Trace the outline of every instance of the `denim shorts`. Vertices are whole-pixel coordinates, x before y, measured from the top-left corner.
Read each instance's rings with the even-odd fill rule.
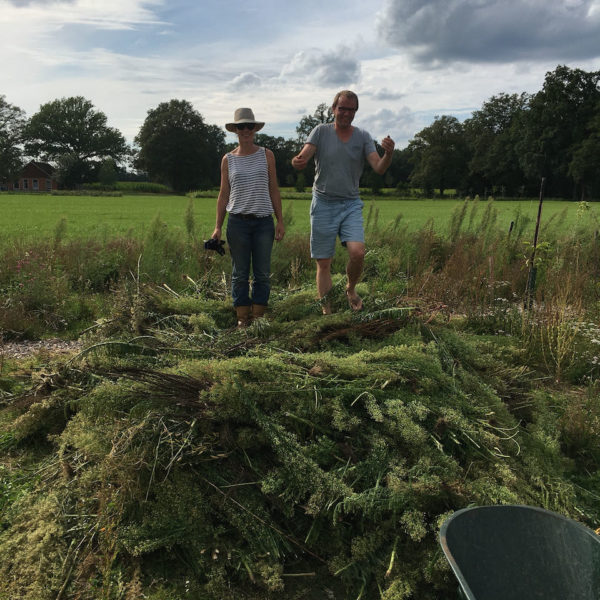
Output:
[[[317,259],[334,257],[336,238],[339,237],[343,245],[347,242],[364,242],[363,213],[362,215],[363,201],[359,198],[336,199],[314,192],[310,210],[311,232],[310,240],[311,252],[311,257]]]

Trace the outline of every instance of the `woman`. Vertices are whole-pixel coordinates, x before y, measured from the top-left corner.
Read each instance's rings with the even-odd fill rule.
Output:
[[[226,235],[232,258],[232,295],[238,321],[238,327],[246,326],[250,320],[264,315],[268,302],[270,290],[270,267],[273,239],[280,241],[285,233],[282,215],[281,199],[276,176],[275,158],[272,151],[254,144],[254,134],[264,126],[264,122],[256,122],[251,108],[238,108],[234,114],[234,120],[225,126],[228,131],[236,133],[238,137],[238,146],[223,157],[221,165],[221,186],[217,202],[216,225],[212,237],[221,240],[225,212],[229,213]],[[252,296],[249,283],[251,266],[253,274]],[[273,223],[272,213],[275,213],[277,224]]]

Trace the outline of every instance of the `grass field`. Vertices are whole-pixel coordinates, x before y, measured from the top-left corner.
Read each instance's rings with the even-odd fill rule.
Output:
[[[157,216],[171,228],[185,230],[184,219],[190,198],[184,196],[136,195],[117,197],[63,196],[1,194],[0,199],[0,213],[2,217],[1,239],[5,242],[15,239],[36,240],[52,236],[57,224],[64,218],[66,226],[66,238],[110,238],[123,235],[143,237]],[[377,216],[379,225],[383,226],[401,215],[403,224],[411,231],[418,230],[431,219],[436,230],[445,231],[455,208],[462,200],[431,200],[401,199],[389,196],[376,197],[364,195],[366,219],[371,209],[372,221]],[[290,190],[282,190],[284,214],[292,219],[287,231],[309,231],[310,192],[299,194]],[[554,215],[553,221],[563,229],[571,228],[581,216],[581,206],[577,203],[547,199],[544,203],[542,224],[548,224]],[[498,227],[507,229],[519,210],[528,219],[532,230],[538,210],[538,199],[516,201],[495,201],[494,206],[498,214]],[[214,228],[216,193],[211,197],[200,197],[193,200],[196,234],[205,239]],[[599,211],[595,205],[588,205],[586,219],[596,219]],[[474,222],[481,218],[486,203],[480,201]]]

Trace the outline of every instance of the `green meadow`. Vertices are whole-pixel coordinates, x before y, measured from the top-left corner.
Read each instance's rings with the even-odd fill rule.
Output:
[[[66,239],[89,238],[110,238],[124,236],[140,238],[146,235],[157,216],[172,230],[185,230],[185,217],[190,201],[190,197],[170,195],[125,195],[121,197],[1,194],[0,199],[0,213],[2,217],[2,237],[4,241],[19,239],[26,241],[52,237],[57,225],[62,221]],[[446,233],[454,208],[464,200],[438,199],[404,199],[389,195],[375,196],[364,194],[365,219],[383,226],[400,218],[400,223],[410,231],[416,231],[431,222],[435,231]],[[299,193],[284,189],[282,193],[284,211],[289,232],[309,232],[310,192]],[[533,230],[538,208],[538,199],[495,201],[498,228],[507,230],[519,212],[529,223],[529,227]],[[583,210],[579,203],[546,199],[543,206],[542,225],[553,223],[565,231],[575,225]],[[213,231],[217,191],[192,199],[193,210],[197,236],[207,238]],[[596,205],[587,205],[586,219],[596,219],[598,211]],[[480,201],[481,208],[486,202]]]

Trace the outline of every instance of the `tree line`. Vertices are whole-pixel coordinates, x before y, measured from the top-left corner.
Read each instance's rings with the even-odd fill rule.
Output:
[[[560,65],[553,71],[547,73],[542,89],[534,94],[500,94],[492,97],[463,122],[450,115],[436,116],[433,123],[416,134],[405,149],[395,149],[392,165],[383,178],[366,168],[361,185],[372,188],[375,193],[383,187],[392,187],[407,195],[416,187],[427,197],[453,188],[459,194],[481,194],[502,197],[519,197],[536,195],[541,177],[546,177],[548,196],[582,199],[600,198],[600,71],[589,72]],[[106,116],[83,97],[61,98],[45,104],[30,118],[0,95],[0,182],[14,179],[26,161],[34,158],[56,165],[59,184],[70,189],[94,181],[108,182],[140,173],[152,181],[165,184],[176,192],[210,188],[219,184],[219,159],[232,145],[226,144],[225,133],[219,126],[206,123],[201,114],[186,100],[171,100],[149,110],[131,148],[117,129],[108,126]],[[296,128],[297,137],[293,139],[256,134],[256,142],[274,151],[280,185],[303,187],[312,183],[312,170],[296,173],[290,160],[299,150],[313,126],[333,120],[330,108],[323,103],[310,115],[304,115]]]
[[[559,66],[552,72],[548,72],[541,90],[534,94],[502,94],[492,97],[462,123],[452,116],[437,117],[433,123],[418,133],[403,152],[406,161],[412,165],[409,181],[427,190],[457,188],[467,193],[483,193],[510,196],[533,196],[539,188],[541,176],[546,178],[548,194],[557,197],[579,199],[600,198],[600,71],[591,72]]]

